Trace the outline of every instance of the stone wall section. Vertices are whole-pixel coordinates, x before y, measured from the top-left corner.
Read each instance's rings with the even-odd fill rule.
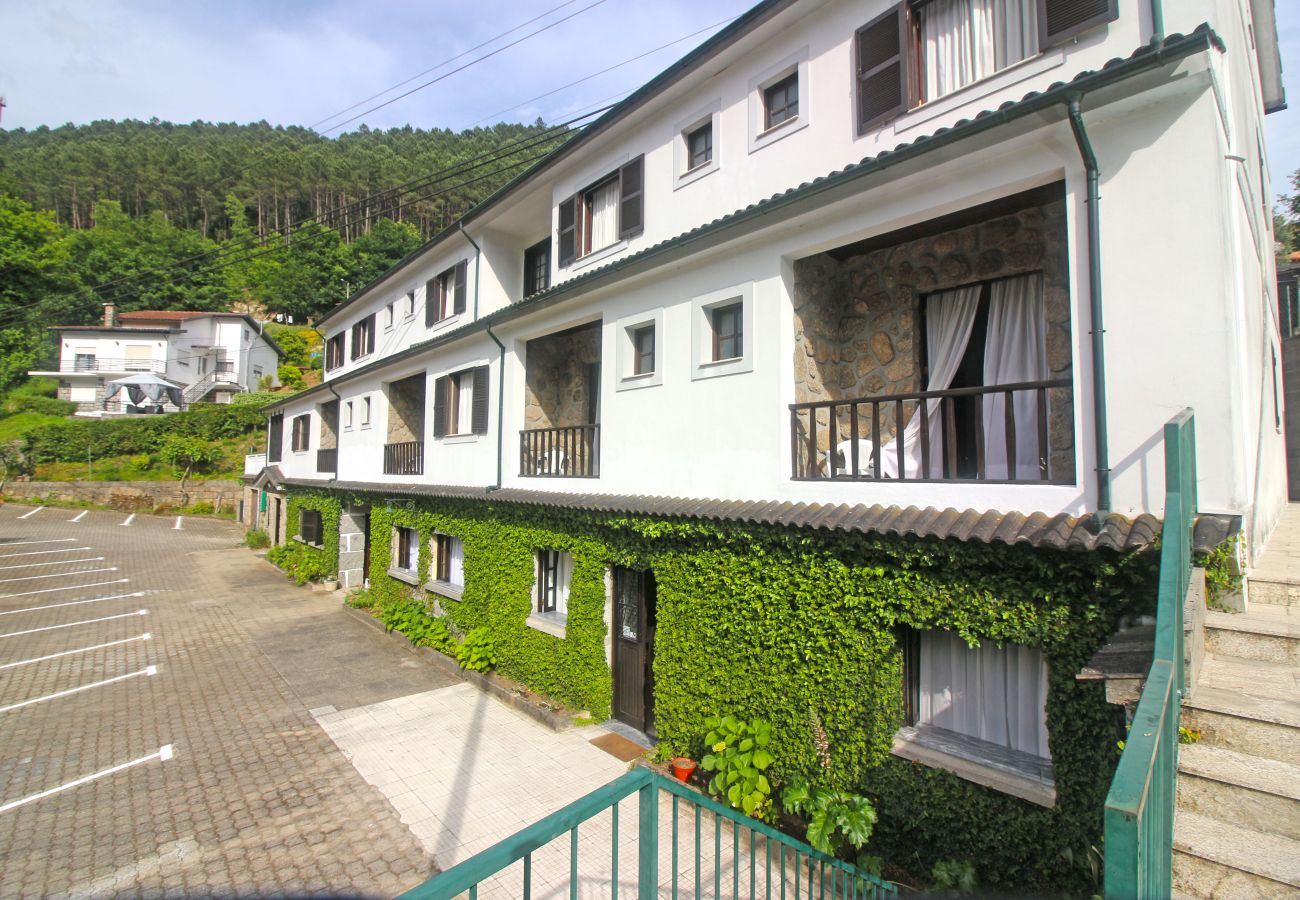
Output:
[[[1047,322],[1046,351],[1051,379],[1072,379],[1071,309],[1068,282],[1068,253],[1064,201],[1056,201],[932,236],[876,250],[840,261],[824,253],[796,261],[794,300],[796,402],[831,401],[922,390],[922,305],[925,295],[979,282],[1041,271]],[[1075,476],[1072,390],[1049,391],[1051,478],[1071,481]],[[881,412],[882,442],[896,433],[892,403]],[[819,428],[818,449],[825,454],[830,444],[829,429]],[[904,407],[904,424],[916,404],[910,403]],[[823,413],[818,424],[830,424]],[[860,425],[865,435],[871,425]]]
[[[215,511],[237,509],[244,487],[240,482],[221,480],[197,480],[187,482],[183,493],[177,482],[125,481],[73,482],[12,481],[4,484],[4,493],[9,499],[20,500],[47,498],[71,502],[86,502],[127,510],[147,510],[163,505],[174,507],[206,502],[212,504]]]
[[[601,362],[601,330],[598,323],[591,327],[565,334],[534,339],[527,344],[525,399],[525,429],[561,427],[589,424],[588,415],[590,387],[586,373],[588,366]]]
[[[361,507],[352,507],[343,509],[340,518],[340,534],[338,567],[340,588],[347,591],[364,587],[366,575],[364,567],[365,530],[369,509]]]
[[[388,384],[387,391],[389,408],[388,417],[387,443],[393,444],[424,440],[425,376],[422,374]]]

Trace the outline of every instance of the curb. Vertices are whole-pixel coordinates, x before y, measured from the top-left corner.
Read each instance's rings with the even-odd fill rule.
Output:
[[[523,713],[556,732],[568,730],[572,725],[567,714],[539,709],[509,689],[481,673],[462,670],[457,661],[429,647],[420,647],[413,644],[400,632],[389,630],[382,622],[365,612],[351,607],[344,602],[341,606],[348,615],[376,630],[435,668],[466,683]]]

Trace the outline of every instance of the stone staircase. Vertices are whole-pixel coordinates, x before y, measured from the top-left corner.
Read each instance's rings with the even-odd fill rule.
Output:
[[[1300,503],[1289,507],[1247,585],[1249,611],[1241,613],[1208,612],[1205,617],[1205,653],[1198,678],[1184,702],[1183,726],[1202,732],[1200,742],[1181,746],[1174,842],[1174,894],[1202,898],[1268,898],[1300,895]]]

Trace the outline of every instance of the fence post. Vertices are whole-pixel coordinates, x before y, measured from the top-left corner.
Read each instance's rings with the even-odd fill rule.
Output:
[[[652,775],[650,782],[639,789],[638,878],[638,897],[642,900],[654,900],[658,892],[658,794],[659,790],[657,776]],[[676,878],[676,873],[671,877]]]

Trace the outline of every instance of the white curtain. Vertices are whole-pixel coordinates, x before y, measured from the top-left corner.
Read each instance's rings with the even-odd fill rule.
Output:
[[[567,619],[567,603],[569,595],[574,563],[572,555],[567,552],[560,552],[557,568],[556,613],[561,619]]]
[[[979,304],[981,286],[975,285],[932,294],[927,299],[926,314],[929,378],[927,390],[943,390],[949,387],[966,350]],[[943,463],[940,400],[929,400],[927,412],[929,427],[929,475],[921,474],[921,417],[919,407],[902,431],[906,477],[942,477]],[[898,478],[898,448],[892,443],[881,449],[881,474],[885,477]]]
[[[918,724],[933,726],[1043,758],[1050,757],[1045,719],[1047,668],[1039,648],[1009,645],[1000,648],[988,642],[973,650],[955,632],[931,631],[920,634]]]
[[[463,586],[464,582],[463,568],[464,560],[464,550],[462,540],[452,537],[448,540],[449,552],[449,558],[448,577],[449,583],[459,586]]]
[[[1031,0],[934,0],[918,9],[924,60],[926,101],[934,100],[1037,53],[1036,4]]]
[[[460,434],[472,433],[473,394],[473,372],[467,372],[457,376],[458,391],[457,424],[456,432]]]
[[[983,381],[986,386],[1045,380],[1048,376],[1045,345],[1046,326],[1040,273],[997,281],[990,286],[990,301],[984,363]],[[983,400],[983,427],[987,478],[991,480],[1009,479],[1038,480],[1040,476],[1038,449],[1038,411],[1036,391],[1022,391],[1014,393],[1012,402],[1016,453],[1015,472],[1011,473],[1006,439],[1005,394],[986,395]]]
[[[619,183],[616,179],[594,190],[591,199],[592,213],[591,222],[590,251],[599,250],[616,242],[618,234]]]

